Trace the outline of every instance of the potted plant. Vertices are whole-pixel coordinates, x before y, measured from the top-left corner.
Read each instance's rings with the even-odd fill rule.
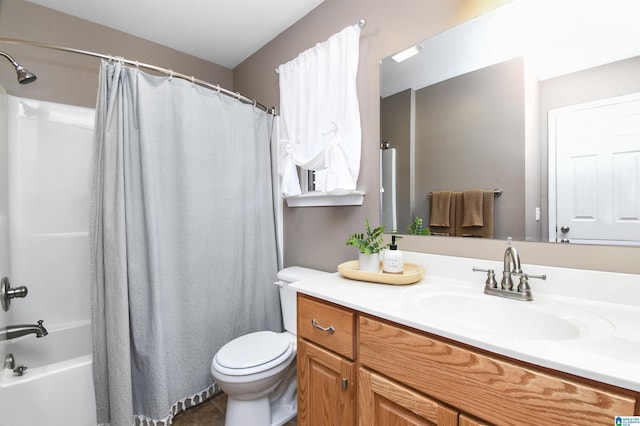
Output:
[[[408,227],[407,232],[410,235],[430,235],[430,228],[428,227],[423,227],[423,220],[420,216],[416,216],[414,220],[410,226]]]
[[[372,272],[379,272],[379,252],[385,247],[383,238],[384,226],[379,226],[373,229],[371,229],[368,219],[365,219],[365,233],[360,233],[352,234],[345,243],[347,245],[351,245],[357,248],[359,252],[359,268],[361,271]]]

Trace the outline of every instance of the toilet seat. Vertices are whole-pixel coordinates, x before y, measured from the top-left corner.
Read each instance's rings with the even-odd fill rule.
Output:
[[[225,344],[214,357],[214,368],[221,373],[232,376],[241,376],[259,373],[275,367],[291,357],[294,349],[291,340],[283,333],[277,333],[270,331],[260,331],[241,336]]]

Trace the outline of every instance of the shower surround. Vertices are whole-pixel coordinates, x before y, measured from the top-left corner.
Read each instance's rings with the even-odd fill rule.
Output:
[[[3,93],[0,97],[0,228],[0,274],[9,277],[13,286],[27,285],[29,291],[26,298],[13,300],[7,312],[0,311],[0,328],[17,324],[34,324],[41,318],[50,334],[40,339],[30,335],[0,343],[2,361],[11,352],[17,364],[28,366],[23,376],[17,377],[6,367],[0,376],[0,426],[17,426],[39,424],[77,426],[96,424],[94,392],[92,380],[91,355],[88,236],[91,155],[94,129],[94,110],[80,107],[14,97]],[[29,396],[29,410],[21,410],[20,397],[26,392]],[[74,399],[73,404],[63,403],[68,395]]]

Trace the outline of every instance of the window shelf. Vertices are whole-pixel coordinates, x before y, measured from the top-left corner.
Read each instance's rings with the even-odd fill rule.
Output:
[[[288,207],[306,207],[329,206],[349,206],[362,205],[363,203],[365,193],[362,191],[354,191],[342,194],[334,194],[323,192],[310,192],[294,196],[284,197]]]

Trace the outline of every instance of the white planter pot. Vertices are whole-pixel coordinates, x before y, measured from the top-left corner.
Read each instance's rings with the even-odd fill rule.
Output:
[[[372,272],[376,273],[380,271],[379,260],[379,253],[369,254],[359,253],[359,270],[366,272]]]

